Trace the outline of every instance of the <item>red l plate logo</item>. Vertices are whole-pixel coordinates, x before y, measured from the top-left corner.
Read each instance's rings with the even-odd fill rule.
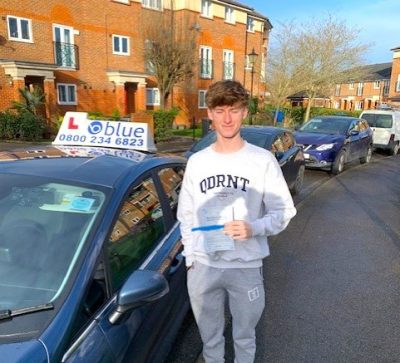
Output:
[[[68,129],[78,129],[78,125],[74,123],[74,118],[72,117],[69,118]]]

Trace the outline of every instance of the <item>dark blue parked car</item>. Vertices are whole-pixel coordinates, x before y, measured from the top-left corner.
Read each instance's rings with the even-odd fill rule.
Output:
[[[284,177],[292,194],[296,194],[300,193],[303,184],[305,167],[304,164],[304,158],[301,146],[297,145],[291,131],[283,128],[268,126],[264,127],[252,126],[243,126],[240,131],[242,138],[252,144],[270,151],[275,155],[281,168]],[[216,133],[212,131],[195,143],[186,153],[185,156],[188,157],[194,153],[199,151],[211,145],[216,139]]]
[[[180,231],[176,216],[177,202],[185,165],[185,159],[158,157],[134,151],[79,147],[51,147],[43,151],[0,153],[0,361],[10,363],[78,362],[83,363],[116,362],[163,362],[189,307],[186,285],[186,270],[183,262]]]
[[[306,168],[316,168],[331,171],[334,175],[343,171],[345,163],[359,159],[361,163],[369,163],[372,153],[372,131],[366,121],[358,118],[342,116],[320,116],[311,119],[298,130],[294,134],[297,143],[303,145]]]

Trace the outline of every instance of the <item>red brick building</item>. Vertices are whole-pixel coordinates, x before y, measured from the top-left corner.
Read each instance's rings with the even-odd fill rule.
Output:
[[[96,111],[108,116],[117,111],[123,116],[157,108],[159,103],[159,93],[154,78],[147,70],[143,51],[146,39],[140,26],[142,17],[149,19],[156,13],[168,16],[172,9],[178,17],[186,18],[193,23],[188,31],[196,31],[197,49],[193,49],[199,56],[199,62],[191,80],[175,88],[169,103],[182,108],[177,123],[188,125],[193,119],[198,120],[206,116],[204,93],[210,83],[225,78],[242,81],[254,96],[264,96],[264,73],[269,34],[272,27],[267,18],[245,5],[235,1],[189,0],[57,0],[39,1],[1,0],[0,8],[0,112],[10,107],[11,101],[19,98],[18,88],[39,85],[46,94],[46,115],[49,120],[70,111]],[[253,65],[249,64],[247,55],[254,49],[258,56]]]
[[[352,111],[357,110],[374,109],[383,103],[387,103],[389,94],[389,89],[392,67],[392,63],[383,63],[379,64],[376,64],[364,66],[361,71],[362,76],[354,78],[349,71],[350,76],[348,81],[341,84],[337,84],[332,99],[332,108]]]
[[[400,47],[395,47],[397,48],[390,49],[394,52],[393,54],[392,71],[390,81],[390,85],[388,101],[391,105],[398,107],[400,107]]]

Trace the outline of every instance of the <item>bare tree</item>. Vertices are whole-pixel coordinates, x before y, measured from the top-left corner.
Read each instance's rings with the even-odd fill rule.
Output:
[[[292,94],[301,91],[305,92],[308,102],[305,114],[305,121],[309,119],[311,105],[317,95],[331,95],[336,84],[348,79],[349,73],[345,70],[354,69],[361,69],[363,53],[368,49],[368,45],[358,44],[357,39],[360,31],[347,26],[344,22],[329,16],[325,19],[300,25],[291,24],[286,26],[282,26],[275,38],[276,49],[271,51],[270,62],[269,88],[271,93],[271,100],[276,107],[282,104],[283,100]],[[355,79],[361,74],[354,75]]]
[[[299,81],[299,77],[301,73],[301,66],[297,51],[297,38],[296,29],[293,23],[278,24],[278,31],[274,34],[270,51],[266,80],[268,90],[270,94],[270,102],[276,109],[274,120],[274,124],[276,124],[278,112],[285,104],[290,95],[301,90],[302,85]]]
[[[151,12],[142,19],[145,39],[145,45],[143,53],[147,63],[147,69],[155,78],[160,94],[160,108],[164,109],[168,98],[171,93],[174,86],[192,77],[196,59],[196,33],[190,23],[190,19],[186,18],[175,19],[175,14],[173,10],[173,1],[171,0],[171,10],[160,13]]]
[[[362,58],[365,52],[368,48],[368,45],[358,44],[357,39],[360,30],[348,27],[344,21],[337,20],[330,15],[327,19],[303,25],[299,39],[298,50],[302,65],[302,70],[303,90],[307,96],[308,102],[305,117],[305,121],[309,120],[311,105],[317,95],[332,95],[336,84],[341,83],[349,76],[347,70],[352,69],[354,73],[357,69],[361,70]],[[354,74],[356,78],[360,74]]]

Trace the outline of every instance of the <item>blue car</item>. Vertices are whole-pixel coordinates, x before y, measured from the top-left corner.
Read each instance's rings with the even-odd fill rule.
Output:
[[[0,361],[10,363],[78,362],[83,363],[116,362],[162,362],[169,350],[189,308],[189,302],[186,287],[186,269],[183,262],[181,237],[176,215],[177,203],[185,166],[185,158],[162,157],[132,150],[112,149],[71,145],[49,147],[44,150],[33,150],[0,154]],[[94,132],[99,133],[102,126],[97,122],[97,128]],[[71,120],[70,129],[79,128]],[[73,140],[72,136],[63,133],[65,139]],[[125,143],[124,139],[117,139],[118,143]],[[82,135],[75,138],[88,139]]]
[[[241,137],[247,142],[270,151],[275,155],[280,166],[284,177],[292,194],[295,195],[300,193],[303,185],[305,167],[304,158],[301,146],[297,145],[291,131],[283,128],[268,126],[264,127],[252,126],[245,126],[240,129]],[[188,158],[193,154],[211,145],[216,139],[216,135],[215,131],[211,131],[192,146],[184,155]]]
[[[293,134],[297,143],[303,146],[306,167],[311,168],[327,170],[334,174],[338,174],[342,172],[346,163],[356,160],[358,160],[362,163],[369,163],[372,153],[372,131],[367,122],[364,120],[352,117],[340,116],[320,116],[311,119]]]

